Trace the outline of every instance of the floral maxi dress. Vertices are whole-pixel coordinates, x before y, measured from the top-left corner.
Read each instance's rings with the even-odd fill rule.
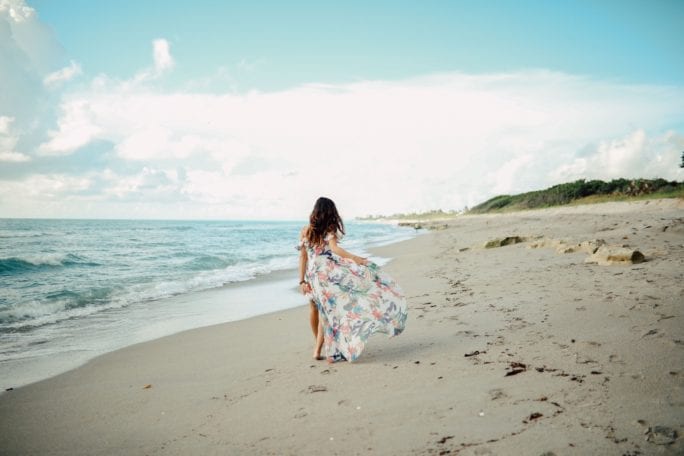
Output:
[[[300,241],[298,249],[306,248],[308,256],[306,278],[312,291],[308,297],[314,301],[318,308],[324,330],[324,346],[329,359],[338,360],[342,356],[349,361],[354,361],[359,357],[369,336],[375,333],[385,333],[392,337],[400,334],[404,329],[407,317],[407,305],[403,293],[398,285],[374,263],[370,263],[366,266],[359,265],[352,260],[337,255],[330,250],[329,241],[333,234],[329,234],[321,246],[312,246],[305,238]]]

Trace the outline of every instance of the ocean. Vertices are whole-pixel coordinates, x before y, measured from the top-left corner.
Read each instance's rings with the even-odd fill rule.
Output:
[[[303,222],[87,220],[0,219],[0,387],[2,391],[61,373],[101,354],[129,345],[192,328],[236,320],[303,304],[305,300],[296,292],[298,253],[294,248]],[[407,239],[415,235],[414,230],[388,224],[353,222],[346,223],[347,234],[342,243],[347,250],[364,255],[368,248]],[[279,299],[259,299],[266,292],[274,294]],[[373,258],[381,265],[385,259]]]

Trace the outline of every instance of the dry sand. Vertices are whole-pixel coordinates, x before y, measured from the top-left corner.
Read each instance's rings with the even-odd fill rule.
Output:
[[[447,228],[377,250],[396,259],[385,268],[399,281],[409,298],[409,319],[406,332],[393,340],[377,335],[356,364],[310,361],[311,341],[306,306],[237,322],[188,331],[107,354],[65,374],[0,395],[0,454],[103,454],[354,454],[639,455],[684,453],[684,329],[684,203],[681,199],[632,203],[615,203],[497,215],[463,216],[447,222]],[[583,241],[600,239],[611,245],[628,245],[644,253],[646,262],[630,265],[602,265],[585,262],[588,252],[560,253]],[[515,236],[526,239],[514,245],[488,249],[481,247],[491,239]]]

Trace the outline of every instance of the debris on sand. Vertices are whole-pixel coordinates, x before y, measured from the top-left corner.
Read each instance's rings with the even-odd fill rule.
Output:
[[[526,364],[521,363],[517,362],[511,362],[509,366],[511,370],[506,373],[505,377],[516,375],[527,370],[527,368]]]

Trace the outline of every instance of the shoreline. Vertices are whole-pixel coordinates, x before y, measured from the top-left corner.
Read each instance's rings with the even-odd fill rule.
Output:
[[[296,274],[295,268],[270,272],[245,281],[232,282],[219,287],[182,294],[141,304],[138,309],[132,309],[146,321],[145,326],[124,328],[123,332],[116,328],[101,328],[102,333],[81,335],[81,346],[75,349],[52,353],[40,356],[29,356],[3,361],[5,374],[0,385],[0,397],[4,394],[8,388],[15,389],[49,379],[82,366],[96,358],[133,345],[148,342],[185,331],[236,321],[297,306],[297,298],[296,287],[289,287],[292,281],[290,277]],[[285,302],[272,309],[250,310],[245,307],[251,303],[262,303],[261,295],[268,297],[277,296]],[[163,319],[164,314],[172,313],[180,308],[186,308],[183,320],[178,317]],[[113,309],[102,312],[99,317],[121,312],[121,309]],[[221,303],[227,300],[235,304],[221,309]],[[163,313],[153,305],[162,301],[164,306]],[[212,317],[223,321],[211,322]],[[193,306],[192,312],[187,310],[189,305]],[[123,310],[131,312],[130,307]]]
[[[0,364],[3,368],[3,374],[0,378],[0,396],[12,390],[45,380],[77,368],[100,356],[137,344],[151,341],[190,330],[238,321],[304,305],[306,300],[298,292],[296,284],[297,267],[271,271],[247,280],[231,282],[215,288],[204,289],[139,303],[132,307],[108,309],[91,317],[97,318],[108,317],[120,313],[134,324],[144,321],[145,325],[123,328],[100,328],[102,332],[89,334],[87,329],[73,328],[87,333],[81,335],[82,343],[75,348],[38,355],[29,355],[5,360]],[[40,344],[44,350],[54,343],[74,344],[71,340],[50,341],[46,340]],[[377,261],[382,265],[392,259],[380,256]],[[380,243],[379,248],[404,240]],[[280,300],[280,304],[263,304]],[[375,247],[365,247],[372,251]],[[231,302],[225,307],[224,302]]]
[[[372,250],[374,254],[394,257],[385,268],[403,288],[409,300],[409,319],[405,333],[393,339],[372,337],[358,362],[329,365],[311,360],[312,339],[306,305],[243,320],[193,329],[107,353],[74,370],[0,395],[0,445],[9,454],[320,454],[506,454],[680,454],[684,449],[682,414],[684,315],[684,219],[682,202],[608,206],[535,213],[480,215],[448,221],[448,228]],[[555,250],[562,240],[566,245],[599,238],[610,244],[629,244],[643,252],[647,260],[640,264],[603,266],[585,262],[588,253]],[[484,242],[508,235],[550,242],[535,248],[532,241],[485,250]]]

